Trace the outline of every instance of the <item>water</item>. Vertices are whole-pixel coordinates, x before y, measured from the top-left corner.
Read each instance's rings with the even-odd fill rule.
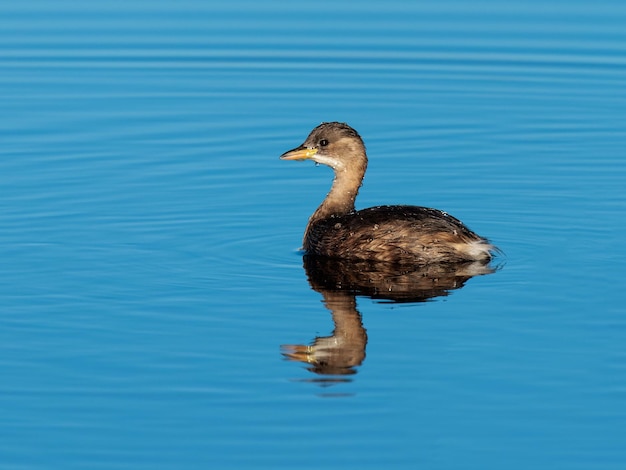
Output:
[[[623,288],[626,158],[626,8],[619,2],[528,2],[521,4],[442,2],[285,5],[279,2],[46,2],[28,1],[0,6],[0,98],[1,102],[0,197],[0,376],[0,463],[3,468],[416,468],[623,468],[626,463],[626,316]],[[459,273],[413,273],[438,287],[411,297],[392,298],[387,277],[372,290],[371,277],[347,277],[364,270],[305,266],[298,250],[306,221],[329,187],[332,172],[325,167],[277,160],[280,153],[299,144],[314,125],[328,120],[346,121],[360,131],[371,159],[358,208],[391,202],[444,208],[505,251],[495,262],[496,272],[472,277]],[[330,369],[287,359],[311,359],[305,346],[331,335],[334,327],[352,335],[345,348],[326,361]],[[392,282],[394,294],[419,283],[407,273]],[[335,274],[351,290],[328,290]]]

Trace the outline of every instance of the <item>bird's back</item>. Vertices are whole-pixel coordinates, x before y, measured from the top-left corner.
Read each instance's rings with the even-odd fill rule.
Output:
[[[344,215],[328,217],[310,224],[304,237],[304,249],[308,252],[324,256],[353,259],[366,259],[403,264],[426,264],[438,262],[457,262],[481,260],[489,260],[491,256],[490,251],[495,248],[485,239],[474,233],[456,218],[442,211],[424,207],[401,205],[397,206],[379,206],[352,212]]]

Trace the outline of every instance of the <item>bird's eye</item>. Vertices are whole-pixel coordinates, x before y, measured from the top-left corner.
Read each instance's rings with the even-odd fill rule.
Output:
[[[319,145],[322,147],[324,147],[328,145],[328,140],[324,139],[322,139],[321,141],[320,139]]]

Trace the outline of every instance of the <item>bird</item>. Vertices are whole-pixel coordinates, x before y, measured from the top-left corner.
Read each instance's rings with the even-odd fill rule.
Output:
[[[339,122],[324,122],[313,129],[301,145],[282,154],[280,160],[311,160],[318,164],[328,165],[335,172],[330,192],[310,217],[304,233],[302,249],[308,254],[341,259],[365,260],[406,265],[427,265],[433,263],[489,262],[498,249],[486,239],[476,234],[458,219],[441,210],[413,205],[385,205],[356,210],[355,201],[367,168],[368,159],[364,142],[358,132],[347,124]]]

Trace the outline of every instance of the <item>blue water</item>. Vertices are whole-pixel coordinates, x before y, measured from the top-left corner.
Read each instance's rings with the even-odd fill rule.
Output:
[[[9,469],[160,468],[512,468],[623,469],[626,465],[626,297],[624,289],[626,210],[626,6],[621,2],[384,2],[286,4],[282,2],[49,2],[30,0],[0,5],[0,467]],[[452,213],[504,250],[494,263],[495,273],[476,276],[418,275],[442,287],[410,298],[394,299],[385,289],[372,292],[370,278],[353,280],[353,289],[336,290],[338,268],[316,276],[298,251],[306,221],[328,189],[333,174],[328,168],[277,160],[281,153],[300,144],[314,126],[328,119],[349,122],[366,140],[370,162],[357,207],[401,203],[436,207]],[[309,346],[331,335],[335,326],[354,332],[352,343],[323,364],[305,363]],[[395,279],[391,293],[417,284],[416,278]]]

